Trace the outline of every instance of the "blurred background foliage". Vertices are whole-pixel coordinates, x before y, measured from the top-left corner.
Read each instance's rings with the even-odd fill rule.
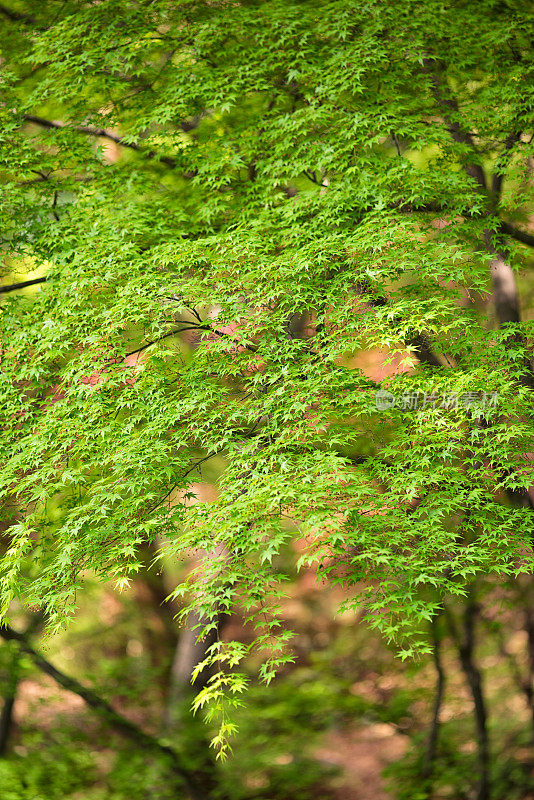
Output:
[[[255,682],[255,664],[250,665],[251,686],[245,706],[238,711],[232,758],[209,767],[216,776],[215,797],[266,800],[322,798],[329,800],[377,800],[381,798],[471,798],[478,773],[477,738],[471,698],[457,650],[443,619],[436,624],[440,672],[445,684],[440,710],[441,723],[435,752],[429,753],[438,674],[432,657],[403,663],[353,613],[335,616],[341,593],[318,584],[309,570],[293,581],[283,612],[294,632],[295,663],[285,668],[269,687]],[[166,798],[182,796],[171,782],[167,762],[126,739],[73,693],[61,689],[10,642],[0,648],[4,710],[10,684],[16,679],[12,726],[0,763],[0,783],[4,797],[15,800]],[[152,600],[144,574],[135,579],[131,588],[120,593],[90,581],[80,598],[80,612],[65,632],[42,638],[37,647],[58,669],[90,687],[143,730],[170,740],[191,766],[202,767],[211,727],[190,713],[192,694],[185,685],[174,709],[177,723],[172,731],[161,729],[168,710],[172,664],[176,639],[166,633],[161,607]],[[487,586],[479,602],[478,660],[483,676],[492,750],[491,773],[493,798],[529,798],[532,793],[532,703],[528,691],[527,634],[521,612],[503,587]],[[247,640],[247,631],[236,616],[223,624],[221,634]],[[22,630],[29,622],[22,609],[13,621]],[[460,619],[461,606],[451,611]]]

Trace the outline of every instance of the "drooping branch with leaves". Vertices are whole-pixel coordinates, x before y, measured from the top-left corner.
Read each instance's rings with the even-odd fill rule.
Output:
[[[307,544],[299,563],[316,565],[320,578],[349,587],[351,606],[365,604],[367,619],[408,657],[430,649],[426,627],[448,597],[465,597],[477,576],[513,577],[532,571],[533,389],[531,297],[521,298],[522,273],[531,266],[534,135],[532,16],[520,3],[341,2],[65,2],[49,2],[2,5],[0,144],[3,275],[1,319],[2,495],[6,516],[17,519],[6,533],[0,574],[4,618],[15,598],[44,608],[51,631],[63,625],[76,610],[77,594],[88,571],[122,586],[141,568],[140,550],[147,541],[178,561],[197,563],[173,594],[183,602],[184,620],[194,611],[199,635],[213,637],[203,664],[213,672],[196,702],[223,716],[217,743],[224,753],[233,704],[247,683],[238,666],[253,647],[263,653],[261,676],[267,681],[291,658],[290,637],[277,612],[286,577],[280,557],[296,539]],[[190,488],[206,460],[224,460],[216,501],[196,504]],[[218,619],[238,607],[257,633],[251,646],[217,638]],[[379,349],[396,364],[383,380],[366,373],[359,355]],[[383,409],[377,402],[377,391],[396,401]]]

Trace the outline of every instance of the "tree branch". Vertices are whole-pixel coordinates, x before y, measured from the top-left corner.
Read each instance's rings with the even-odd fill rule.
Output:
[[[0,3],[0,13],[12,21],[19,21],[31,23],[35,23],[36,21],[34,17],[10,9],[4,5]]]
[[[437,617],[433,617],[431,622],[432,644],[432,654],[437,677],[433,713],[423,764],[422,773],[423,777],[428,781],[431,777],[436,756],[440,724],[440,713],[443,701],[445,686],[445,672],[441,656],[441,640],[437,629],[438,625]]]
[[[474,626],[476,617],[478,613],[478,606],[473,595],[473,586],[471,590],[463,615],[463,626],[464,634],[463,638],[458,630],[453,614],[446,606],[445,612],[450,632],[458,650],[459,660],[472,696],[477,734],[477,739],[479,770],[477,796],[477,800],[489,800],[490,794],[490,746],[487,725],[487,711],[483,688],[481,672],[474,660],[475,634]]]
[[[6,293],[18,290],[34,285],[43,283],[47,280],[46,276],[37,278],[16,283],[8,285],[0,286],[0,294]]]
[[[443,367],[444,365],[439,359],[432,349],[430,342],[424,334],[418,334],[406,342],[408,345],[414,348],[414,352],[419,361],[433,367]]]
[[[520,140],[521,132],[517,131],[509,134],[505,141],[503,150],[499,157],[495,166],[496,168],[492,176],[491,187],[492,198],[495,205],[498,204],[501,194],[505,168],[510,152],[515,144]]]
[[[188,323],[187,321],[179,320],[177,322],[185,322],[186,327],[172,330],[146,343],[142,346],[125,354],[122,358],[123,360],[131,356],[142,352],[152,345],[185,331],[202,329],[203,330],[209,330],[209,327],[202,326],[193,322]]]
[[[4,693],[4,701],[0,718],[0,758],[5,757],[13,725],[13,713],[17,697],[17,693],[21,679],[20,662],[20,651],[16,651],[12,655],[9,671],[6,689]],[[33,615],[27,626],[25,634],[26,635],[36,632],[44,622],[44,613],[40,611]]]
[[[25,121],[36,124],[44,128],[51,129],[60,129],[67,128],[89,136],[104,138],[109,140],[123,147],[131,149],[141,154],[150,159],[155,159],[160,162],[173,169],[177,166],[174,158],[161,155],[154,151],[145,150],[136,143],[125,141],[124,138],[105,129],[79,125],[73,126],[69,126],[64,123],[50,120],[38,116],[25,114],[23,117]]]
[[[443,367],[444,365],[433,351],[430,342],[424,334],[419,333],[406,340],[407,345],[414,348],[414,353],[421,363],[425,363],[433,367]],[[371,307],[381,308],[390,304],[388,300],[385,296],[365,295],[369,290],[364,284],[357,284],[356,290]]]
[[[484,232],[484,240],[487,250],[493,257],[490,263],[490,272],[494,293],[494,301],[500,326],[510,322],[515,323],[520,321],[519,301],[515,276],[506,253],[496,247],[493,241],[493,232],[487,228]]]
[[[500,228],[502,232],[519,242],[528,246],[534,247],[534,235],[527,232],[523,231],[507,222],[501,220],[500,224]]]
[[[424,69],[429,76],[433,95],[443,113],[444,119],[455,142],[469,147],[476,154],[476,150],[471,133],[463,129],[458,122],[459,107],[447,84],[446,79],[442,79],[435,71],[436,66],[443,68],[443,66],[427,58],[424,62]],[[464,167],[465,172],[475,180],[483,191],[487,192],[487,185],[484,170],[478,163],[466,163]]]
[[[182,778],[194,800],[207,800],[208,796],[198,783],[196,776],[184,767],[177,752],[167,745],[163,744],[113,709],[109,703],[100,697],[92,690],[84,686],[75,679],[63,673],[54,666],[29,644],[24,634],[18,633],[7,624],[0,628],[0,636],[7,641],[16,641],[21,651],[27,655],[38,668],[66,690],[72,692],[83,699],[85,703],[104,719],[116,730],[137,744],[141,748],[163,756],[171,764],[173,771]]]

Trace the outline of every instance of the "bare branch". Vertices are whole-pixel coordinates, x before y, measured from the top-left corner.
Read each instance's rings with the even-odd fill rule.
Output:
[[[438,622],[437,617],[433,617],[431,621],[432,647],[432,654],[437,678],[432,719],[423,763],[422,774],[424,778],[428,780],[431,777],[436,756],[438,742],[440,723],[440,713],[443,701],[446,680],[444,668],[441,655],[441,640],[438,633]]]
[[[510,322],[520,322],[519,302],[516,282],[514,274],[508,258],[508,254],[495,246],[492,231],[486,229],[484,236],[486,248],[493,257],[490,263],[490,272],[494,293],[493,299],[500,325]]]
[[[24,281],[8,285],[2,286],[0,284],[0,294],[6,293],[19,290],[30,286],[43,283],[47,280],[46,276],[37,278]]]
[[[527,232],[523,231],[507,222],[501,220],[500,227],[502,232],[519,242],[528,246],[534,247],[534,235]]]
[[[495,166],[495,170],[492,177],[491,188],[493,202],[497,205],[501,194],[505,167],[509,159],[510,152],[515,144],[520,140],[521,132],[517,131],[512,133],[506,138],[503,151],[499,157]]]

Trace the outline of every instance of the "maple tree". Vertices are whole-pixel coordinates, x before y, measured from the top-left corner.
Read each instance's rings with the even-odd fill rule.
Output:
[[[1,481],[7,528],[1,562],[2,614],[15,597],[45,609],[51,631],[68,621],[87,570],[123,586],[140,567],[139,546],[155,541],[168,558],[199,563],[173,594],[197,620],[200,636],[216,631],[219,616],[238,607],[257,632],[253,645],[215,640],[204,660],[216,670],[196,701],[223,715],[216,743],[224,754],[233,725],[227,714],[247,682],[238,665],[253,647],[264,653],[260,674],[267,682],[291,656],[288,632],[276,615],[286,576],[280,556],[296,538],[308,543],[299,563],[317,565],[319,577],[350,588],[348,606],[366,605],[368,622],[395,643],[404,658],[429,649],[427,625],[448,598],[468,596],[478,576],[506,581],[531,572],[533,531],[532,298],[526,277],[531,245],[534,75],[531,10],[522,2],[298,2],[294,0],[41,2],[0,5],[2,68],[0,151],[3,264],[0,393],[2,414]],[[216,501],[194,504],[190,488],[210,458],[222,465]],[[379,348],[398,366],[380,382],[358,367],[358,353]],[[518,285],[526,291],[521,317]]]

